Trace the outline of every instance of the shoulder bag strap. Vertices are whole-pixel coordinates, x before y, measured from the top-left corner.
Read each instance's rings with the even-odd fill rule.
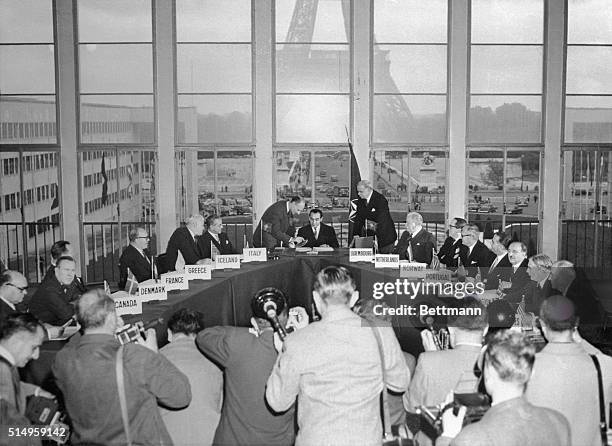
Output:
[[[608,445],[607,438],[607,431],[605,411],[605,406],[603,388],[602,377],[600,365],[598,359],[595,355],[591,354],[590,356],[595,366],[597,372],[598,382],[599,403],[600,413],[600,431],[603,445],[606,446]]]
[[[117,352],[116,359],[116,377],[119,396],[119,400],[121,408],[121,412],[124,429],[126,437],[126,442],[128,446],[132,446],[130,431],[126,397],[125,390],[124,376],[123,355],[124,346],[122,344]]]

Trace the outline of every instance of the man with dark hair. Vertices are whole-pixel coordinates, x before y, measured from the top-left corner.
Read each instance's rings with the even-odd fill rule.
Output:
[[[130,244],[124,250],[119,260],[119,278],[118,287],[123,290],[125,288],[128,276],[128,267],[139,283],[152,278],[152,266],[151,264],[152,258],[148,250],[148,246],[151,238],[145,228],[141,227],[136,227],[130,230],[129,235]]]
[[[599,425],[599,402],[598,381],[596,368],[592,359],[579,342],[574,342],[573,334],[579,323],[574,304],[567,298],[561,295],[555,295],[545,299],[540,308],[540,321],[543,334],[549,343],[537,354],[532,376],[527,388],[526,397],[533,404],[557,410],[567,418],[571,426],[572,444],[579,445],[590,445],[601,444]],[[595,355],[600,365],[603,381],[604,407],[608,409],[612,391],[612,358],[602,354]]]
[[[441,264],[453,269],[458,267],[460,248],[462,244],[461,233],[461,229],[468,223],[464,218],[456,217],[449,222],[448,235],[439,251],[438,251],[437,256]]]
[[[531,280],[527,271],[528,262],[527,253],[527,248],[525,244],[519,241],[511,242],[508,248],[508,258],[512,267],[508,269],[508,273],[504,281],[500,281],[501,288],[503,293],[503,298],[516,306],[524,299],[528,291],[528,285]]]
[[[212,215],[206,218],[206,223],[207,229],[199,239],[198,243],[203,259],[214,259],[212,254],[216,249],[216,252],[222,255],[233,254],[237,254],[227,236],[223,231],[223,222],[221,217],[216,215]]]
[[[161,416],[175,445],[211,445],[213,440],[220,417],[223,397],[223,375],[220,369],[203,355],[198,349],[195,342],[197,334],[203,329],[202,314],[196,311],[188,309],[181,309],[172,315],[168,321],[168,336],[169,344],[160,349],[160,353],[186,375],[191,385],[192,401],[187,408],[180,410],[161,409]]]
[[[80,295],[79,290],[72,285],[75,277],[76,265],[73,257],[60,257],[54,270],[54,274],[47,280],[43,282],[33,296],[29,305],[31,312],[43,322],[55,326],[60,326],[64,324],[72,318],[74,314],[74,303]]]
[[[53,244],[50,251],[51,255],[50,265],[46,272],[41,284],[53,278],[58,259],[61,257],[74,257],[71,243],[65,240],[60,240]],[[81,277],[75,275],[72,286],[79,295],[88,290]]]
[[[570,426],[567,419],[559,412],[530,404],[523,395],[525,387],[530,379],[535,357],[535,348],[522,333],[506,331],[496,333],[488,344],[484,354],[485,386],[492,399],[492,406],[478,422],[470,424],[462,428],[462,424],[465,413],[465,407],[460,409],[458,416],[453,415],[453,410],[447,410],[443,417],[444,432],[435,445],[478,446],[498,445],[503,446],[568,446],[572,444],[596,444],[582,442],[570,443]]]
[[[424,263],[428,265],[432,264],[433,259],[436,251],[437,243],[434,235],[423,228],[423,219],[420,213],[414,212],[409,212],[406,217],[406,229],[403,233],[398,243],[392,252],[400,255],[400,260],[407,260],[415,262]]]
[[[8,317],[8,316],[19,313],[17,306],[22,303],[27,293],[28,287],[27,279],[20,273],[16,271],[6,270],[0,274],[0,323]]]
[[[278,201],[267,208],[262,217],[253,234],[253,246],[258,247],[265,247],[269,249],[283,245],[288,247],[292,245],[301,244],[305,239],[300,236],[295,237],[287,232],[291,226],[290,218],[297,218],[303,210],[305,206],[305,201],[300,196],[294,196],[289,201],[283,200]]]
[[[466,225],[461,229],[462,233],[462,245],[460,248],[460,257],[461,265],[465,270],[467,277],[472,279],[479,275],[484,278],[496,255],[490,251],[483,242],[479,241],[479,236],[480,232],[478,226],[474,225]]]
[[[116,315],[114,301],[99,288],[85,293],[77,303],[76,316],[85,334],[74,342],[70,342],[57,354],[53,367],[53,372],[65,399],[65,404],[74,428],[73,443],[108,444],[127,444],[123,425],[116,380],[116,364],[120,342],[113,336],[120,323],[120,318]],[[146,341],[141,340],[139,344],[127,344],[123,346],[124,381],[130,432],[133,444],[173,444],[159,413],[158,403],[170,408],[184,408],[191,400],[189,380],[162,355],[157,353],[157,343],[154,329],[148,329]]]
[[[485,279],[485,290],[497,290],[500,281],[506,281],[510,274],[510,269],[512,266],[508,258],[508,250],[507,248],[510,242],[510,236],[502,231],[499,231],[494,234],[491,243],[491,250],[496,256],[492,261],[491,265],[488,270]]]
[[[372,235],[376,235],[379,253],[391,253],[397,238],[397,232],[389,210],[387,199],[381,194],[374,190],[370,182],[365,179],[357,183],[357,191],[360,198],[357,202],[357,207],[353,230],[353,236]]]
[[[276,310],[281,325],[287,324],[286,298],[280,290],[268,288],[260,291],[250,300],[253,313],[251,320],[253,328],[226,326],[218,326],[205,329],[197,337],[197,345],[202,351],[225,370],[225,399],[218,428],[215,435],[214,444],[223,445],[253,444],[270,445],[292,445],[294,440],[294,410],[290,410],[277,414],[270,410],[266,404],[264,396],[266,383],[278,355],[274,340],[275,334],[270,322],[257,306],[258,297],[265,292],[273,293],[278,303]],[[308,322],[308,315],[302,310],[302,315]]]
[[[380,392],[388,389],[400,393],[406,390],[411,376],[392,328],[388,326],[373,326],[350,310],[359,297],[353,276],[347,268],[340,266],[329,266],[318,273],[312,294],[321,319],[286,337],[281,353],[267,383],[266,398],[270,406],[278,412],[293,408],[297,396],[299,429],[296,444],[380,444],[382,436],[380,412]],[[385,357],[385,370],[382,374],[381,355]]]
[[[309,220],[310,224],[300,228],[297,235],[303,238],[308,242],[303,246],[308,247],[317,247],[324,246],[334,248],[338,248],[339,246],[334,228],[321,222],[323,219],[323,213],[320,209],[316,208],[309,211]]]

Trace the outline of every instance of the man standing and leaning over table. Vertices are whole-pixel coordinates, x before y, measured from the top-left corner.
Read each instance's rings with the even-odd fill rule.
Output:
[[[358,200],[354,225],[353,234],[361,236],[375,235],[378,246],[378,252],[386,254],[392,252],[395,242],[397,239],[397,234],[393,220],[390,214],[387,200],[383,195],[373,189],[370,182],[366,180],[362,180],[357,185],[357,190],[360,200]]]
[[[291,227],[290,220],[291,217],[298,217],[300,213],[304,210],[305,204],[304,199],[298,196],[294,196],[289,201],[281,200],[268,207],[262,216],[258,225],[253,234],[253,247],[265,247],[269,249],[282,245],[288,247],[292,244],[299,244],[304,241],[303,237],[298,236],[294,237],[286,232]]]

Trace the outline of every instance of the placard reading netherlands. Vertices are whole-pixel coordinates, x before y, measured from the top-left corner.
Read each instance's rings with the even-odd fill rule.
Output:
[[[425,278],[427,265],[428,264],[416,262],[400,262],[400,277],[413,278],[421,278],[419,279]]]
[[[215,264],[215,269],[240,269],[240,259],[239,255],[231,254],[233,255],[217,255],[215,260],[216,266]]]
[[[185,274],[188,280],[211,280],[211,265],[185,265]]]
[[[161,275],[161,282],[166,286],[166,291],[179,290],[188,290],[189,288],[188,280],[186,274],[182,273],[171,272]]]
[[[127,293],[115,296],[112,296],[114,301],[117,315],[120,316],[131,314],[142,314],[142,301],[138,295],[130,295]]]
[[[167,292],[165,284],[160,281],[155,283],[146,283],[150,281],[146,281],[139,284],[138,292],[142,302],[154,301],[161,300],[167,300]]]
[[[244,257],[243,262],[262,261],[264,262],[267,261],[267,251],[265,247],[263,248],[244,248],[243,253]]]
[[[371,262],[374,256],[372,249],[354,248],[350,248],[349,253],[349,262]]]
[[[374,259],[375,261],[375,268],[385,268],[398,269],[400,264],[399,261],[399,254],[376,254]]]

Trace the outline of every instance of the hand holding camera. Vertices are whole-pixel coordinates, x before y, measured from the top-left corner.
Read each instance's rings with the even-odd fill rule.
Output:
[[[303,307],[294,307],[289,310],[288,314],[288,318],[286,326],[288,332],[300,329],[306,327],[309,323],[309,319],[308,315],[306,311]]]

